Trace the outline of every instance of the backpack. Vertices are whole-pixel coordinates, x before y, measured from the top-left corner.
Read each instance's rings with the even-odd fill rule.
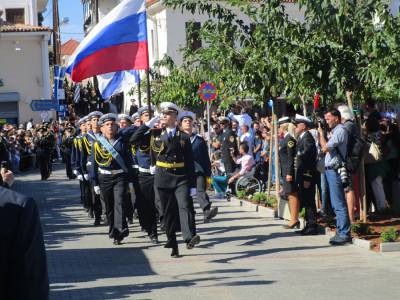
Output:
[[[363,159],[365,149],[367,144],[365,140],[359,136],[355,134],[352,134],[348,129],[344,127],[345,129],[348,133],[348,139],[346,165],[346,169],[351,173],[355,173],[358,169],[361,163],[362,157]]]

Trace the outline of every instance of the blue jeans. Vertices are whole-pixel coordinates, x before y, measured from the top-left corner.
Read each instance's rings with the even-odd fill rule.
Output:
[[[226,176],[213,176],[212,179],[212,185],[217,193],[225,193],[227,189],[228,183],[228,177]]]
[[[329,190],[327,181],[325,173],[321,173],[320,175],[321,179],[320,178],[321,182],[320,186],[321,190],[321,199],[322,209],[326,215],[327,214],[329,213],[329,202],[328,204],[329,198]]]
[[[350,236],[350,222],[347,208],[347,204],[345,198],[344,191],[340,177],[336,170],[325,170],[325,174],[329,188],[330,197],[332,206],[334,211],[336,215],[336,220],[337,234],[341,237],[346,238]]]

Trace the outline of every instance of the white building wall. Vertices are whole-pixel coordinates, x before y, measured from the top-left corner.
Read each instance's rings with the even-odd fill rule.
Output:
[[[0,0],[0,10],[3,10],[3,19],[5,19],[5,11],[6,9],[15,8],[24,8],[25,16],[25,24],[27,24],[37,26],[38,24],[38,20],[37,15],[38,13],[37,0]]]

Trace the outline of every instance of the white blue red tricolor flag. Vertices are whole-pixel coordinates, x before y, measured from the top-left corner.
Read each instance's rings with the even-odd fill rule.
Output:
[[[130,88],[134,85],[140,83],[140,75],[138,70],[132,70],[130,71],[123,71],[115,72],[104,74],[97,76],[98,82],[98,87],[101,94],[104,99],[107,99],[114,95],[121,93]]]
[[[149,68],[148,55],[146,4],[145,0],[124,0],[108,14],[94,27],[76,50],[69,62],[67,70],[73,81],[78,82],[90,77],[103,74],[120,71],[135,70],[141,70]]]

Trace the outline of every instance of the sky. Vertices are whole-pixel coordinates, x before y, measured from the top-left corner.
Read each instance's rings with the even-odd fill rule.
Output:
[[[65,17],[69,18],[69,23],[65,24],[60,27],[62,44],[72,38],[79,41],[83,40],[84,36],[83,29],[83,10],[81,0],[59,0],[59,7],[60,23]],[[44,13],[44,25],[47,26],[52,27],[52,1],[49,1],[47,9]]]

